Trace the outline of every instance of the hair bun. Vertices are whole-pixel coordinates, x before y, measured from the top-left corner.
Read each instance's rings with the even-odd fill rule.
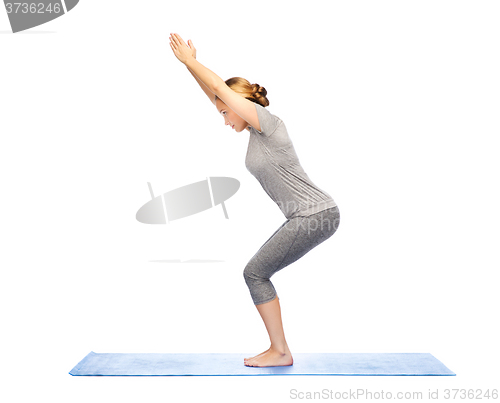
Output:
[[[266,89],[258,84],[253,84],[253,93],[256,98],[262,97],[266,97],[267,93]]]
[[[266,96],[267,96],[267,90],[263,87],[258,84],[252,84],[253,90],[252,97],[260,104],[265,107],[269,105],[269,102]]]
[[[231,89],[245,98],[251,101],[259,104],[264,107],[269,106],[269,101],[267,98],[267,90],[263,87],[256,83],[252,84],[247,80],[241,77],[233,77],[225,81],[225,82]]]

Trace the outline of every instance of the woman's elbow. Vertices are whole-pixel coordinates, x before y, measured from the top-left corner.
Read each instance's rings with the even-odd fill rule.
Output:
[[[219,96],[223,88],[227,86],[223,80],[222,79],[214,80],[214,81],[212,85],[213,87],[212,91],[215,95]]]

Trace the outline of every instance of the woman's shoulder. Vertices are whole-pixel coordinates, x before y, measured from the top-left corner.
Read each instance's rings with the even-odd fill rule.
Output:
[[[265,107],[257,103],[255,103],[257,113],[261,130],[260,132],[254,128],[253,129],[259,134],[267,136],[267,137],[271,135],[283,122],[280,118],[272,113]]]

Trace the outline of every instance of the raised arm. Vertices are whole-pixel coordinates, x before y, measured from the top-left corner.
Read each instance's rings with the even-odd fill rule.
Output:
[[[212,103],[215,104],[215,94],[211,92],[201,80],[195,75],[193,71],[189,69],[190,68],[186,66],[199,85],[205,93],[209,98]],[[192,57],[193,56],[196,60],[196,49],[193,44],[191,40],[188,40],[188,45],[191,50]]]
[[[201,80],[195,75],[193,71],[186,66],[187,68],[198,83],[202,89],[209,98],[211,102],[215,105],[215,94],[211,92]]]
[[[204,89],[203,85],[212,93],[216,95],[231,109],[249,124],[257,130],[261,131],[255,104],[251,101],[244,98],[230,89],[220,77],[197,61],[193,55],[191,50],[178,34],[171,34],[170,39],[170,45],[175,55],[190,71]]]

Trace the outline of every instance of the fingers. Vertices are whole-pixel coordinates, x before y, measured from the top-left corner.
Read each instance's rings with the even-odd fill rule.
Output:
[[[179,54],[179,50],[177,46],[176,47],[175,43],[171,42],[169,43],[172,50],[175,56],[178,58]]]
[[[174,34],[171,33],[170,36],[170,43],[174,45],[174,46],[178,46],[178,41]]]
[[[188,39],[189,47],[178,34],[174,33],[170,33],[170,46],[178,59],[184,62],[185,57],[191,56],[196,59],[196,50],[193,45],[191,40]]]
[[[171,33],[171,37],[175,44],[177,49],[183,46],[187,48],[189,48],[189,47],[179,35],[175,33]],[[194,46],[193,47],[194,49]]]
[[[171,41],[169,44],[171,48],[174,53],[175,55],[177,51],[177,49],[174,43]]]
[[[187,46],[183,39],[179,36],[181,35],[175,34],[177,38],[179,40],[179,44],[180,43],[184,45]]]
[[[171,38],[173,42],[174,42],[176,46],[179,46],[184,43],[182,39],[178,34],[172,33],[171,34]]]

